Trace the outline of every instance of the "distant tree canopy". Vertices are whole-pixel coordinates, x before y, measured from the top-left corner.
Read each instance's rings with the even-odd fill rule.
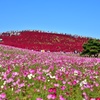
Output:
[[[97,39],[89,39],[91,40],[87,40],[89,41],[83,45],[83,50],[81,54],[79,55],[83,56],[81,55],[85,56],[83,55],[88,55],[89,57],[94,56],[94,57],[98,57],[98,56],[100,52],[100,41]]]

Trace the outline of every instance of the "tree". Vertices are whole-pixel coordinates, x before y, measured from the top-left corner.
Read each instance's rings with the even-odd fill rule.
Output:
[[[94,57],[98,57],[98,56],[100,52],[100,41],[97,39],[89,39],[91,40],[87,40],[89,41],[83,45],[83,50],[81,54],[80,53],[81,57],[83,55],[88,55],[90,58],[93,54]]]

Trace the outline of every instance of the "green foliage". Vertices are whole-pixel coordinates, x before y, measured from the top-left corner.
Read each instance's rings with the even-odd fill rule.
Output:
[[[83,50],[81,54],[80,53],[81,57],[83,55],[88,55],[90,58],[93,54],[94,57],[98,57],[98,56],[100,52],[100,41],[97,39],[89,39],[91,40],[87,40],[89,41],[83,45]]]

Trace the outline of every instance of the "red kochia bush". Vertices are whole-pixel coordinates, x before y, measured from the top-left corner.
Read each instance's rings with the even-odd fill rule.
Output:
[[[16,32],[8,33],[10,32],[2,33],[2,36],[1,34],[0,38],[4,39],[2,40],[4,41],[0,42],[2,44],[9,45],[22,48],[31,49],[40,51],[41,50],[57,52],[61,51],[66,52],[73,52],[74,50],[81,51],[82,51],[82,46],[89,38],[77,36],[67,35],[54,33],[50,32],[52,33],[37,31],[19,31],[21,32],[17,32],[21,34],[15,35],[17,34]]]

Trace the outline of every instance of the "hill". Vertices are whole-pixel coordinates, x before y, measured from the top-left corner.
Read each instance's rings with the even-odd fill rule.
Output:
[[[68,52],[73,52],[75,50],[80,51],[78,52],[82,51],[82,45],[90,38],[78,36],[77,35],[73,35],[73,36],[69,34],[65,34],[59,33],[61,34],[56,33],[48,32],[33,30],[32,31],[30,30],[25,30],[23,31],[15,31],[7,32],[3,32],[0,37],[2,39],[0,43],[1,44],[9,45],[11,46],[23,48],[35,50],[39,50],[38,51],[42,50],[54,52],[54,51],[59,52],[59,51]]]

